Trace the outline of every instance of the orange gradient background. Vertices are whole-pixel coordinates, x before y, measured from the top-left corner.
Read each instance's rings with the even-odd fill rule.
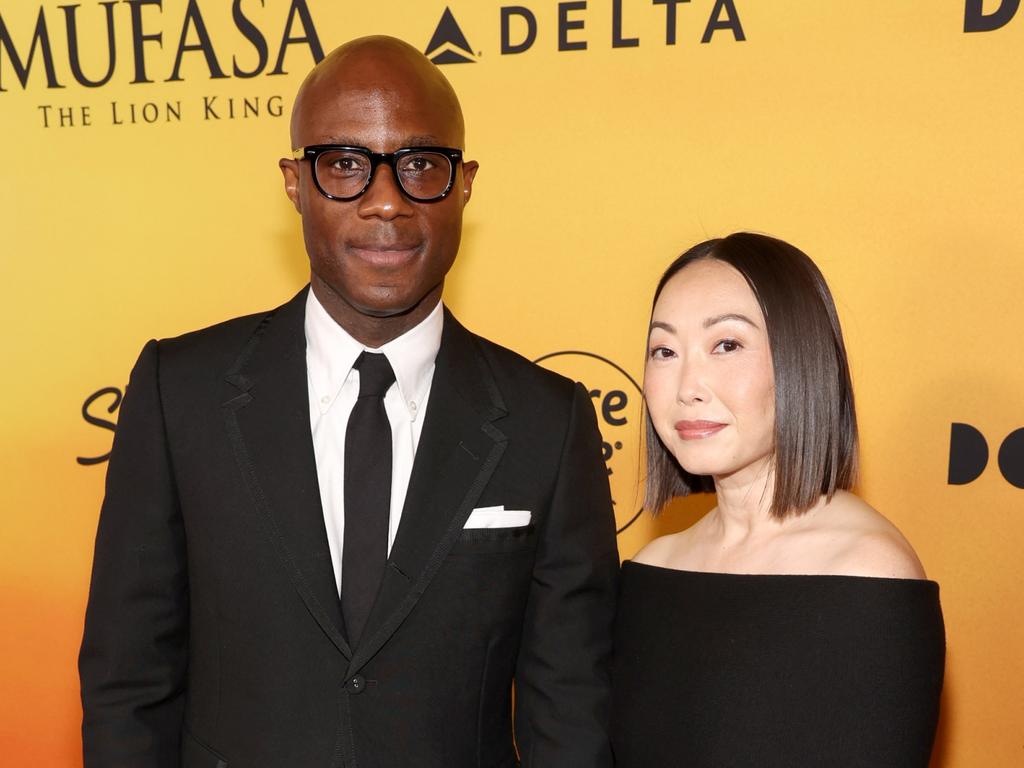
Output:
[[[678,3],[676,44],[666,45],[666,9],[647,0],[622,0],[622,36],[640,39],[637,47],[612,47],[612,0],[588,0],[568,38],[587,42],[586,50],[558,51],[558,5],[548,0],[518,0],[537,17],[536,42],[523,54],[502,55],[500,3],[450,0],[450,8],[471,45],[472,63],[445,66],[467,114],[467,156],[482,163],[466,218],[462,251],[446,287],[446,300],[464,324],[534,359],[565,350],[590,353],[543,361],[594,389],[626,393],[625,425],[602,424],[609,444],[620,444],[609,461],[620,524],[635,514],[640,400],[628,377],[640,382],[650,297],[658,276],[675,255],[699,240],[745,228],[777,235],[801,247],[822,267],[837,300],[853,368],[863,442],[861,494],[903,529],[941,590],[947,625],[947,676],[934,767],[987,768],[1024,765],[1024,491],[1003,479],[995,458],[1004,437],[1024,425],[1024,265],[1024,155],[1021,151],[1024,11],[994,32],[964,34],[964,2],[734,2],[746,40],[721,29],[701,43],[715,0]],[[82,419],[85,398],[103,387],[122,388],[144,342],[275,306],[300,289],[308,275],[299,221],[284,195],[276,159],[289,153],[287,122],[293,93],[313,60],[306,43],[287,47],[284,75],[212,79],[202,53],[185,52],[179,82],[168,82],[188,3],[178,0],[143,8],[146,32],[163,34],[163,46],[145,45],[150,84],[133,84],[130,7],[114,5],[118,67],[107,85],[84,89],[70,75],[63,10],[56,1],[0,2],[0,17],[24,60],[42,7],[61,89],[48,89],[39,51],[23,88],[6,49],[0,47],[0,132],[6,150],[0,196],[0,317],[5,362],[0,394],[0,616],[0,763],[15,766],[80,766],[80,717],[76,663],[105,467],[75,462],[108,451],[112,433]],[[324,51],[361,34],[389,33],[425,48],[446,3],[391,0],[362,4],[307,0]],[[197,0],[221,67],[255,67],[255,51],[232,23],[231,3]],[[986,435],[989,467],[970,485],[946,484],[952,422],[968,422]],[[690,524],[712,501],[694,497],[655,521],[644,515],[619,536],[625,558],[653,537]],[[95,79],[106,67],[106,30],[100,3],[82,0],[78,12],[82,68]],[[293,0],[241,0],[240,7],[266,37],[273,67]],[[181,102],[182,119],[114,125],[111,109],[170,102]],[[43,127],[43,107],[90,110],[91,126]],[[225,104],[260,99],[260,115],[228,119]],[[221,118],[204,120],[203,97],[217,97]],[[107,397],[94,403],[89,413],[116,421]],[[281,99],[281,117],[265,109],[274,96]]]

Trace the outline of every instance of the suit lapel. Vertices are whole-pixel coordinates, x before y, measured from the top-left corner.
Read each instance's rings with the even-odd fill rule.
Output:
[[[349,670],[354,672],[376,653],[400,625],[421,596],[461,532],[463,526],[504,451],[507,438],[491,423],[507,413],[489,368],[472,336],[446,311],[441,346],[437,358],[428,407],[400,523],[381,588],[364,631],[364,641],[356,649]]]
[[[322,510],[311,436],[305,353],[304,325],[306,289],[263,321],[226,378],[240,392],[223,406],[226,423],[239,465],[254,500],[261,529],[269,536],[292,582],[311,614],[347,659],[352,653],[341,631],[340,609]]]

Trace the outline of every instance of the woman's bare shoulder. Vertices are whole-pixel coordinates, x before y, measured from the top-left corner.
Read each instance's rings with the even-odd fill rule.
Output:
[[[692,528],[682,531],[658,537],[647,544],[630,559],[634,562],[649,565],[668,568],[680,568],[680,560],[685,560],[685,555],[689,548]]]
[[[863,500],[849,493],[840,492],[821,511],[818,518],[824,521],[820,534],[828,540],[828,546],[824,548],[828,561],[824,566],[827,572],[844,575],[915,579],[926,579],[925,571],[914,549],[895,525]]]
[[[672,541],[678,534],[669,534],[655,539],[650,542],[640,549],[631,559],[633,562],[656,566],[664,566],[671,553],[673,548]]]

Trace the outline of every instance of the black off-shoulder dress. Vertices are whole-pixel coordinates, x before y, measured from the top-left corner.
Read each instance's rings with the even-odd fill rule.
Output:
[[[612,739],[617,765],[623,768],[775,768],[922,768],[928,765],[937,723],[945,657],[944,629],[937,584],[932,581],[841,576],[736,575],[673,570],[629,562],[624,563],[616,630]]]

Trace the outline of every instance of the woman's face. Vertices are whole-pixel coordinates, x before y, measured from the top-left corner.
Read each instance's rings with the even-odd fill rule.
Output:
[[[757,300],[742,274],[724,262],[708,259],[693,262],[671,278],[662,291],[653,310],[643,390],[655,430],[683,468],[693,474],[714,476],[717,482],[730,476],[755,478],[766,473],[774,447],[774,373],[765,322]]]

